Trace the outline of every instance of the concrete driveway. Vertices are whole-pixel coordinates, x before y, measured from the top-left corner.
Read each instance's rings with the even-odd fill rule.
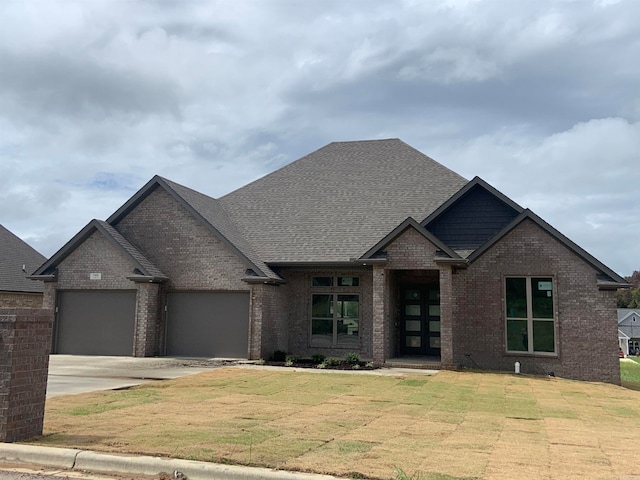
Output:
[[[142,358],[106,356],[91,356],[59,355],[50,355],[47,394],[47,398],[103,390],[121,389],[150,382],[176,378],[206,371],[226,365],[236,364],[239,360],[195,358],[184,358],[164,357]]]

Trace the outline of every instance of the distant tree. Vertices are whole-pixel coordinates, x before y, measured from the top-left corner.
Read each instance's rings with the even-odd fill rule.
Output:
[[[617,308],[640,308],[640,271],[634,271],[630,277],[625,277],[625,280],[632,285],[631,288],[625,289],[619,289],[617,292]]]

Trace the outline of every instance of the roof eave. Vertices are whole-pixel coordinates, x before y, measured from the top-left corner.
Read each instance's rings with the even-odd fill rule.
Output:
[[[126,278],[136,283],[162,283],[167,281],[170,279],[167,277],[160,276],[144,275],[134,275],[128,276]]]
[[[259,284],[278,285],[282,285],[288,282],[283,279],[279,279],[270,277],[258,276],[246,276],[241,278],[242,281],[248,284]]]

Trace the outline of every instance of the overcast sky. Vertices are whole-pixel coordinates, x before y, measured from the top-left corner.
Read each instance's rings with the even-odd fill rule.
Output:
[[[156,173],[217,198],[332,141],[399,138],[467,178],[479,176],[524,207],[528,207],[618,273],[629,276],[640,264],[640,0],[377,1],[373,0],[137,1],[0,1],[0,223],[49,257],[93,218],[105,219]]]

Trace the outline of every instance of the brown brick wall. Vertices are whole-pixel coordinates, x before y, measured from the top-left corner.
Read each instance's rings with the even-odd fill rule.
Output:
[[[596,286],[596,271],[531,221],[526,221],[511,232],[465,270],[453,275],[454,362],[463,366],[513,371],[515,361],[520,361],[522,373],[542,373],[553,372],[559,376],[573,379],[619,383],[619,364],[617,356],[617,324],[615,292],[599,291]],[[529,276],[553,276],[555,283],[557,322],[558,355],[554,358],[540,356],[505,354],[504,275]]]
[[[158,327],[158,319],[161,318],[161,306],[159,302],[160,296],[160,285],[156,283],[138,283],[137,299],[136,304],[136,329],[134,341],[134,356],[139,357],[152,356],[156,356],[160,354],[160,330]]]
[[[356,293],[360,295],[360,322],[359,327],[360,343],[359,354],[362,359],[373,359],[373,325],[372,294],[372,268],[364,268],[321,270],[290,270],[280,273],[287,282],[285,306],[288,316],[289,343],[287,351],[294,355],[309,357],[314,354],[322,354],[328,357],[340,358],[354,350],[350,348],[322,348],[310,346],[311,308],[311,296],[313,291],[312,286],[312,276],[358,276],[360,285],[356,287],[334,287],[321,290],[322,292],[339,293]]]
[[[22,308],[10,309],[2,308],[0,312],[0,442],[14,442],[28,439],[42,434],[53,318],[52,310]]]
[[[41,293],[4,292],[0,292],[0,308],[42,308],[43,302],[43,294]]]
[[[236,290],[249,291],[249,286],[241,280],[248,266],[245,262],[162,188],[157,188],[128,215],[116,225],[117,230],[170,278],[166,288],[182,290]]]
[[[276,350],[288,351],[289,347],[289,335],[287,306],[287,285],[278,286],[274,285],[257,284],[251,286],[251,316],[250,359],[269,359]]]

